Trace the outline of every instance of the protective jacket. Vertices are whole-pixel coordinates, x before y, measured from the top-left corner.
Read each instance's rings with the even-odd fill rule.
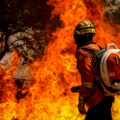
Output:
[[[104,95],[100,87],[97,83],[95,77],[95,62],[90,52],[84,49],[81,48],[91,48],[93,50],[99,50],[98,44],[97,46],[95,43],[91,42],[91,43],[81,46],[78,47],[76,52],[77,62],[77,68],[81,76],[81,84],[79,92],[80,97],[84,99],[87,106],[90,107],[94,106],[100,102],[104,97]]]

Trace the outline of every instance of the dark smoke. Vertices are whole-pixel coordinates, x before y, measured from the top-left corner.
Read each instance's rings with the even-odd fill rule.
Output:
[[[116,24],[120,24],[120,0],[104,0],[104,1],[106,5],[106,7],[105,16],[108,21],[109,19],[110,21],[111,17]]]

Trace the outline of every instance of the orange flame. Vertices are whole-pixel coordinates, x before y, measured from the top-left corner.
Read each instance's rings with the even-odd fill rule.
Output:
[[[78,99],[78,94],[71,93],[70,89],[72,86],[80,84],[80,76],[77,71],[76,67],[76,63],[75,54],[76,48],[73,37],[73,32],[75,27],[78,22],[84,19],[89,19],[95,23],[96,29],[96,36],[94,39],[98,44],[104,46],[108,43],[115,42],[119,46],[118,39],[120,35],[114,28],[104,21],[104,6],[101,0],[95,1],[97,0],[85,0],[87,1],[82,0],[78,1],[79,0],[49,0],[48,4],[55,7],[52,13],[52,18],[56,14],[60,14],[60,18],[64,24],[64,28],[58,28],[52,35],[56,38],[54,42],[50,42],[46,49],[46,55],[41,59],[37,59],[30,67],[32,71],[32,76],[33,76],[32,80],[33,82],[28,89],[28,95],[23,99],[21,99],[17,104],[13,97],[10,100],[0,104],[0,120],[83,120],[85,116],[80,114],[77,109]],[[120,112],[119,108],[120,106],[119,102],[119,98],[120,97],[116,96],[112,109],[113,120],[119,120],[120,118],[119,114]],[[113,26],[119,29],[119,26],[115,25]]]

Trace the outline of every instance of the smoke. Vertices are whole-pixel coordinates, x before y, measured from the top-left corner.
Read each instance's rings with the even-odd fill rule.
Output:
[[[104,0],[104,1],[106,5],[105,16],[109,21],[111,17],[113,20],[116,24],[120,24],[120,0]]]

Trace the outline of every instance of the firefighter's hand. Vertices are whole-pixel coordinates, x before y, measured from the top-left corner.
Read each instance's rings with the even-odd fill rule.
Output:
[[[85,106],[84,101],[80,100],[78,105],[78,109],[81,114],[86,114]]]

